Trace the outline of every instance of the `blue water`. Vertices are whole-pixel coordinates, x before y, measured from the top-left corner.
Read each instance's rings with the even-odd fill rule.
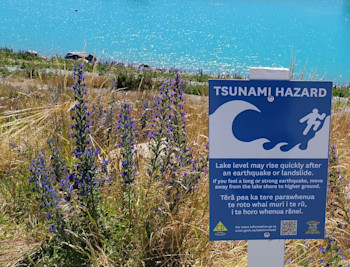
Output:
[[[176,68],[195,72],[201,69],[208,73],[236,73],[247,75],[250,66],[290,67],[292,53],[295,60],[295,73],[297,79],[306,65],[304,79],[310,79],[316,74],[315,78],[331,80],[338,84],[350,83],[350,0],[344,0],[170,0],[44,0],[0,0],[0,47],[9,47],[15,50],[33,49],[44,55],[64,55],[70,51],[82,51],[86,44],[86,51],[106,60],[115,60],[133,63],[146,63],[155,67]]]

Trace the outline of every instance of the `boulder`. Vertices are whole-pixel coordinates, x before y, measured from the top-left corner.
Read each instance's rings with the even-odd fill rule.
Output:
[[[76,60],[84,59],[85,64],[86,63],[90,63],[94,64],[96,61],[96,57],[90,53],[88,56],[86,52],[70,52],[66,54],[65,59],[69,59]]]
[[[138,70],[151,70],[151,67],[149,65],[145,64],[140,64],[138,68],[140,69]]]
[[[38,56],[38,52],[33,50],[27,50],[25,53],[29,55]]]
[[[87,56],[86,52],[70,52],[66,54],[65,59],[69,59],[78,60],[84,58],[88,57]]]
[[[88,60],[88,62],[94,64],[96,61],[96,57],[94,55],[90,54],[86,57],[86,60]]]

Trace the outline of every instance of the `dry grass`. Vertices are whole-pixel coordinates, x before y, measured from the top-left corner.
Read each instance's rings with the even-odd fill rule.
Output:
[[[31,239],[20,237],[22,236],[17,236],[17,237],[11,240],[11,243],[7,240],[4,241],[0,241],[0,245],[1,249],[0,254],[0,266],[4,266],[5,267],[9,266],[13,266],[12,263],[17,261],[21,258],[23,254],[25,254],[29,252],[40,244],[40,242],[36,242],[31,240]]]
[[[23,185],[17,176],[21,168],[28,168],[30,154],[40,150],[45,147],[46,137],[54,132],[58,124],[63,125],[63,133],[59,137],[66,145],[69,154],[69,109],[74,104],[70,97],[69,88],[72,82],[66,71],[49,81],[41,78],[42,84],[32,84],[33,80],[24,80],[18,84],[0,83],[1,95],[0,133],[0,183],[6,185],[9,190],[5,192],[0,190],[0,233],[6,233],[0,235],[0,266],[10,265],[21,257],[21,253],[29,251],[40,244],[40,239],[47,235],[43,226],[38,227],[37,219],[32,217],[29,210],[25,211],[23,207],[15,205],[22,196],[15,192],[24,192]],[[171,254],[162,256],[166,258],[178,257],[181,266],[247,266],[247,241],[209,242],[208,177],[206,176],[202,181],[192,201],[183,206],[179,212],[172,215],[169,224],[153,235],[158,241],[154,248],[162,251],[165,247],[178,249]],[[189,139],[196,152],[204,147],[208,140],[208,98],[186,95],[186,104]],[[152,99],[156,93],[150,90],[138,92],[115,91],[104,87],[108,79],[95,75],[88,77],[89,84],[93,84],[94,89],[90,88],[91,105],[102,104],[106,106],[115,98],[117,102],[127,98],[134,106],[133,115],[139,116],[139,109],[142,105],[144,99]],[[332,118],[331,142],[337,144],[340,164],[338,168],[343,171],[346,183],[350,184],[350,177],[346,174],[350,173],[350,113],[348,109],[344,108],[334,112]],[[291,260],[285,266],[322,266],[319,262],[319,246],[325,242],[309,240],[306,245],[303,241],[286,241],[286,259]],[[327,212],[327,228],[332,229],[347,259],[340,264],[348,263],[349,259],[350,226],[340,229],[338,225],[339,219]],[[95,265],[106,266],[114,266],[102,249],[95,254]],[[111,204],[120,197],[121,190],[113,186],[111,192],[105,192],[105,197]],[[103,153],[107,156],[111,150],[115,149],[115,144],[111,144]],[[315,257],[307,265],[303,263],[311,256]],[[62,97],[55,103],[51,103],[58,95]],[[142,180],[135,184],[142,188]],[[45,88],[40,86],[45,83],[50,84]],[[11,216],[15,216],[18,220],[10,220]],[[344,192],[349,193],[349,188],[345,187]],[[49,86],[56,86],[52,91]],[[137,263],[131,261],[130,266]]]

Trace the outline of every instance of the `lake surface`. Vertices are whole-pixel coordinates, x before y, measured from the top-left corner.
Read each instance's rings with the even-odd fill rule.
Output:
[[[35,49],[42,55],[64,55],[70,51],[82,51],[86,45],[86,51],[104,59],[140,64],[145,63],[155,67],[174,68],[196,72],[200,69],[207,73],[225,73],[247,75],[250,66],[290,67],[292,53],[295,60],[295,74],[297,79],[305,66],[304,79],[310,79],[315,75],[315,79],[331,80],[338,84],[350,84],[350,1],[345,0],[197,0],[66,0],[0,0],[0,47],[7,47],[17,50]]]

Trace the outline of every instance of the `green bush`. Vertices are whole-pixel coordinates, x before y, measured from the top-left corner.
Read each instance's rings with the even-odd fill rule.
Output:
[[[350,87],[334,87],[333,90],[333,96],[343,97],[348,98],[350,98]]]
[[[9,75],[10,73],[10,71],[6,68],[0,68],[0,72],[1,76],[5,77]]]

